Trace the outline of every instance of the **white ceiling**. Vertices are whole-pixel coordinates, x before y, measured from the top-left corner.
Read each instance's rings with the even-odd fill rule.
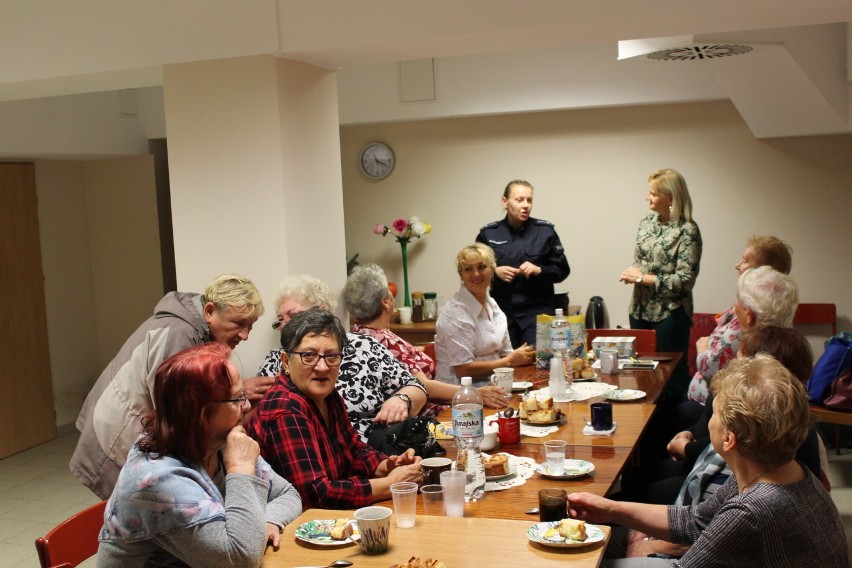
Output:
[[[452,59],[462,56],[488,57],[492,63],[505,56],[539,58],[549,50],[585,53],[584,99],[566,102],[563,106],[605,106],[617,91],[618,104],[646,104],[650,99],[631,81],[618,87],[623,75],[635,76],[646,65],[650,76],[664,66],[673,86],[660,102],[678,102],[680,79],[685,90],[697,64],[720,87],[722,95],[731,99],[757,137],[850,132],[849,43],[846,23],[852,20],[852,0],[717,0],[711,3],[692,0],[201,0],[77,0],[68,3],[51,0],[0,0],[0,101],[158,85],[162,64],[270,53],[356,74],[361,66],[423,58]],[[618,40],[692,35],[697,43],[714,40],[749,43],[757,48],[750,54],[701,63],[649,61],[612,62]],[[528,85],[528,94],[535,99],[536,84]]]

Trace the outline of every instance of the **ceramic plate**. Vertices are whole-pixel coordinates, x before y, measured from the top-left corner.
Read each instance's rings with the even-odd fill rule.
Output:
[[[523,382],[513,382],[512,387],[512,391],[514,392],[527,390],[533,386],[532,382],[521,381]]]
[[[523,418],[520,419],[523,424],[533,426],[547,426],[558,425],[562,424],[566,416],[563,412],[557,420],[548,422],[531,422]]]
[[[575,378],[574,377],[573,382],[584,382],[595,381],[599,380],[600,376],[597,372],[596,370],[595,373],[592,377],[583,377]]]
[[[594,464],[585,460],[571,459],[565,459],[565,470],[563,475],[554,475],[549,472],[547,463],[537,464],[536,471],[543,477],[560,480],[574,479],[588,475],[594,472],[595,468]]]
[[[559,535],[557,530],[556,535],[546,536],[551,529],[556,528],[558,529],[559,521],[553,522],[543,522],[537,523],[528,529],[527,534],[529,540],[546,546],[561,547],[579,547],[594,544],[604,540],[604,532],[597,526],[592,524],[586,523],[587,540],[583,541],[579,541],[567,540]]]
[[[352,536],[343,540],[335,540],[331,538],[330,533],[335,524],[336,519],[323,519],[317,520],[309,521],[299,526],[295,531],[296,538],[305,542],[312,544],[324,546],[337,546],[346,544],[350,544],[360,539],[357,522],[353,526],[354,532]]]
[[[630,389],[617,389],[609,392],[607,396],[610,400],[623,401],[628,401],[640,399],[646,396],[645,391]]]

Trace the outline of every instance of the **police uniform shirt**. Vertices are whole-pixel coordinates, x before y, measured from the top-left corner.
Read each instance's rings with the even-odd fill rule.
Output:
[[[510,321],[515,320],[523,328],[533,324],[538,313],[552,313],[554,306],[554,284],[563,281],[570,273],[570,268],[561,242],[551,222],[530,217],[520,228],[514,229],[505,218],[488,224],[481,228],[476,240],[489,246],[495,251],[496,266],[509,266],[517,268],[527,261],[539,266],[542,274],[528,278],[520,274],[508,283],[498,279],[495,273],[490,290],[492,296]]]

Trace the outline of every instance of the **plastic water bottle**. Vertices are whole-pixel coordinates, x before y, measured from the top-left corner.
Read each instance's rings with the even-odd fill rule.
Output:
[[[483,401],[477,390],[472,385],[472,377],[461,377],[461,389],[454,395],[452,403],[452,412],[453,430],[460,458],[464,452],[465,460],[466,483],[465,488],[465,501],[475,501],[484,497],[484,490],[486,481],[480,446],[483,439]]]
[[[567,386],[562,356],[554,356],[550,362],[550,366],[549,389],[551,397],[556,401],[564,401],[567,396]]]
[[[566,357],[568,348],[571,346],[571,336],[570,325],[561,308],[557,308],[550,327],[550,332],[551,348],[553,357],[560,357],[564,359]]]

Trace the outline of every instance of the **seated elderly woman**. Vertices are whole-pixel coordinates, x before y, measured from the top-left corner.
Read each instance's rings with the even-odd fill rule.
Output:
[[[259,445],[246,435],[242,425],[244,415],[250,408],[238,370],[229,360],[230,350],[225,344],[209,343],[179,352],[165,361],[157,371],[153,388],[155,412],[145,421],[145,430],[130,452],[106,507],[104,527],[101,531],[97,566],[127,568],[148,566],[183,565],[202,567],[260,566],[267,542],[278,547],[281,529],[301,513],[301,500],[295,488],[273,471],[259,455]]]
[[[533,363],[535,359],[535,349],[526,344],[512,351],[507,325],[507,318],[488,292],[496,267],[494,251],[482,242],[461,249],[456,256],[457,271],[461,279],[461,285],[458,291],[443,308],[437,320],[435,345],[437,364],[436,380],[458,385],[462,376],[471,376],[475,381],[486,379],[495,368],[521,366]]]
[[[641,488],[636,495],[629,496],[627,500],[635,500],[650,503],[696,505],[709,498],[730,477],[730,471],[725,462],[712,448],[708,424],[713,414],[712,402],[715,397],[711,391],[704,408],[705,412],[697,423],[689,430],[679,436],[688,440],[685,451],[697,453],[694,465],[688,474],[678,474]],[[813,366],[813,358],[810,346],[805,337],[795,329],[772,326],[764,326],[751,329],[742,335],[738,357],[749,357],[761,353],[773,356],[805,385],[810,376]],[[665,554],[671,556],[681,556],[688,547],[648,538],[644,535],[630,535],[627,556],[647,556],[651,554]],[[820,462],[820,441],[815,426],[811,426],[805,439],[796,452],[795,458],[821,480],[825,479]],[[675,439],[672,445],[680,440]]]
[[[449,401],[461,387],[434,380],[435,364],[429,356],[400,337],[390,330],[390,318],[394,308],[393,297],[389,289],[385,273],[377,264],[368,264],[355,267],[348,278],[342,294],[344,304],[353,322],[352,332],[370,336],[389,349],[397,359],[407,367],[408,371],[425,386],[430,399],[441,401]],[[502,408],[507,406],[507,397],[512,393],[504,393],[502,389],[492,386],[485,386],[478,389],[485,405],[494,408]]]
[[[703,448],[698,448],[696,452],[686,453],[679,447],[687,441],[680,436],[699,419],[705,407],[697,402],[688,400],[676,405],[659,405],[641,441],[640,453],[644,456],[641,475],[637,476],[641,483],[680,473],[685,474],[690,470],[697,455]],[[798,289],[791,277],[765,265],[760,267],[747,269],[738,279],[737,298],[734,309],[742,332],[761,326],[791,327],[798,302]],[[668,459],[670,454],[685,461],[674,464]],[[664,472],[657,472],[658,459],[662,461]]]
[[[691,545],[681,560],[638,558],[615,560],[606,566],[749,566],[774,567],[803,566],[848,567],[848,547],[841,518],[832,500],[815,476],[793,457],[806,436],[810,425],[808,398],[804,384],[771,356],[761,354],[754,357],[734,361],[714,378],[714,413],[709,425],[713,447],[728,464],[733,474],[711,498],[696,506],[665,506],[613,501],[588,493],[573,493],[568,496],[570,516],[595,523],[613,523],[639,530],[656,538]],[[620,539],[612,537],[608,555],[617,555]]]
[[[275,470],[292,482],[310,507],[353,508],[390,498],[390,484],[401,481],[421,481],[420,460],[411,449],[399,456],[388,457],[362,441],[347,418],[345,402],[335,387],[348,338],[340,322],[333,314],[316,307],[293,315],[282,331],[282,371],[275,384],[258,405],[247,426],[250,435],[259,442],[262,454]]]
[[[708,394],[708,385],[714,375],[736,357],[742,330],[733,305],[724,312],[716,317],[717,324],[710,336],[700,338],[696,343],[697,356],[696,361],[697,370],[688,387],[687,398],[704,405]],[[792,266],[791,251],[790,246],[774,236],[761,236],[753,235],[747,239],[746,246],[741,259],[735,267],[740,276],[748,269],[763,266],[769,266],[780,273],[789,274]]]
[[[343,360],[340,365],[337,388],[346,403],[349,419],[363,440],[367,440],[367,431],[373,423],[394,424],[417,415],[426,403],[426,389],[393,355],[388,349],[369,336],[348,332],[348,344],[342,348]],[[289,322],[293,315],[313,307],[333,310],[336,303],[329,287],[314,277],[307,275],[290,276],[281,284],[276,303],[278,320],[272,325],[275,330]],[[277,348],[269,353],[258,374],[264,376],[276,376],[280,373],[282,356]]]

